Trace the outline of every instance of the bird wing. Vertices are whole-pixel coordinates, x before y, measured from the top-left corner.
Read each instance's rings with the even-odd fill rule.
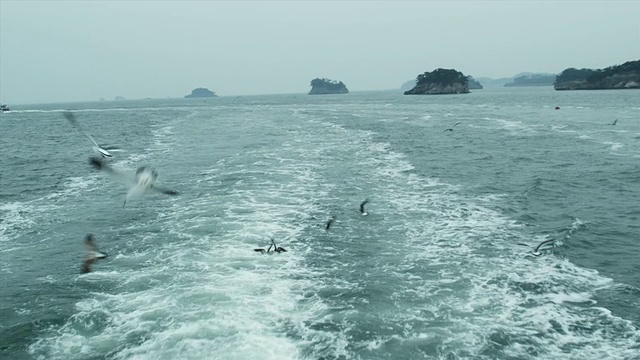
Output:
[[[82,129],[82,128],[77,121],[74,114],[71,112],[65,112],[63,115],[71,124],[73,126],[83,134],[89,138],[95,146],[100,147],[99,145],[91,135]]]
[[[136,184],[134,178],[130,175],[122,171],[115,169],[109,165],[102,159],[98,157],[90,157],[90,164],[95,168],[106,173],[112,178],[130,187],[134,187]]]
[[[370,201],[367,199],[361,203],[360,206],[360,211],[363,212],[364,212],[364,206]]]
[[[80,130],[83,134],[89,138],[96,147],[100,148],[100,146],[92,136],[88,133],[82,130]]]
[[[108,151],[115,152],[119,152],[123,151],[122,149],[116,146],[110,146],[102,145],[101,148]]]
[[[551,240],[546,240],[542,242],[535,248],[534,252],[537,253],[542,246],[542,245],[553,242],[556,240],[554,239],[549,239]]]
[[[91,254],[94,258],[99,259],[103,259],[107,257],[108,255],[105,253],[101,251],[95,250],[94,252],[93,250]]]
[[[91,253],[92,252],[96,251],[96,245],[91,242],[86,242],[85,245],[87,249],[87,251]]]

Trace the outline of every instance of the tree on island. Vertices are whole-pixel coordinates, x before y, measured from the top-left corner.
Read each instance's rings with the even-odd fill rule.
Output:
[[[310,85],[312,88],[308,95],[321,94],[344,94],[349,92],[345,84],[341,81],[332,80],[325,78],[316,78],[310,81]]]
[[[217,97],[217,95],[212,91],[206,88],[197,88],[193,90],[191,94],[185,96],[185,98],[192,98],[211,97]]]
[[[640,88],[640,60],[624,62],[624,64],[612,66],[602,69],[582,69],[570,68],[566,69],[555,78],[554,87],[557,90],[578,90],[601,89],[636,89]]]
[[[445,69],[439,68],[431,72],[426,72],[417,76],[416,81],[416,86],[412,89],[404,92],[405,95],[420,94],[452,94],[469,93],[469,79],[463,73],[453,69]]]

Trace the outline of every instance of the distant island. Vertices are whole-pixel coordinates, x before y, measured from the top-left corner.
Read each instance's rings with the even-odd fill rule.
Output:
[[[325,78],[315,78],[309,83],[312,88],[308,94],[309,95],[334,94],[345,94],[350,93],[346,86],[342,81],[338,81],[332,80]]]
[[[506,87],[534,86],[552,86],[556,78],[556,74],[546,74],[535,73],[531,74],[527,74],[514,77],[511,82],[507,82],[502,86]]]
[[[527,86],[536,86],[535,82],[539,81],[539,78],[548,76],[555,80],[556,74],[542,73],[526,72],[522,72],[510,77],[498,78],[478,77],[477,80],[486,88],[500,87]],[[553,83],[553,79],[548,85],[551,86]],[[517,77],[519,79],[516,82]]]
[[[553,85],[555,90],[584,90],[607,89],[640,89],[640,60],[628,61],[621,65],[617,65],[601,69],[591,70],[593,69],[579,69],[571,68],[565,69],[562,73],[557,76]]]
[[[185,98],[194,98],[213,97],[217,97],[217,95],[212,91],[206,88],[197,88],[193,90],[191,94],[185,96]]]
[[[406,95],[422,95],[445,94],[458,94],[469,93],[469,89],[468,78],[461,72],[451,69],[445,69],[439,68],[431,72],[426,72],[417,76],[416,81],[416,85],[411,89],[403,93]]]
[[[470,75],[467,76],[468,82],[468,86],[470,90],[472,90],[483,89],[483,85],[478,81],[475,79]]]

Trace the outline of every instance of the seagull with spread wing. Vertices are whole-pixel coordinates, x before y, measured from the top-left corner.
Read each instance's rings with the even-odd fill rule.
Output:
[[[122,151],[120,148],[112,146],[101,145],[97,143],[93,137],[88,133],[82,129],[77,120],[72,112],[68,111],[64,113],[64,117],[77,129],[88,138],[94,144],[93,148],[94,152],[95,152],[104,158],[111,158],[114,156],[110,152]]]
[[[150,167],[146,166],[139,167],[136,171],[134,176],[132,177],[124,172],[114,169],[112,166],[108,165],[104,159],[96,157],[90,157],[90,163],[93,167],[106,173],[114,179],[124,183],[129,189],[123,204],[123,208],[125,206],[128,200],[139,197],[149,190],[168,195],[178,195],[177,191],[155,185],[158,174],[156,170]]]

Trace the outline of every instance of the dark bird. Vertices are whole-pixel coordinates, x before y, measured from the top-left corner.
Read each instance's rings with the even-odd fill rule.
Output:
[[[445,131],[449,131],[453,132],[453,128],[462,122],[459,122],[455,124],[450,128],[446,129],[441,133],[447,132]]]
[[[329,221],[326,223],[325,230],[328,231],[335,221],[336,222],[337,222],[337,218],[334,214]]]
[[[85,238],[85,245],[88,251],[88,253],[85,258],[83,262],[81,272],[84,273],[88,273],[92,271],[92,265],[98,261],[99,259],[103,259],[107,257],[107,254],[98,250],[95,242],[95,238],[93,234],[89,233]]]
[[[533,255],[538,256],[542,254],[539,251],[542,245],[556,241],[554,239],[550,239],[542,242],[534,249],[533,254]]]
[[[90,163],[93,167],[106,173],[115,179],[125,184],[129,189],[123,204],[123,208],[125,206],[128,200],[138,197],[145,193],[147,190],[151,190],[168,195],[178,195],[177,191],[160,187],[155,184],[158,174],[156,170],[150,167],[145,166],[137,168],[135,175],[132,177],[108,165],[103,159],[96,157],[90,157]]]
[[[610,125],[616,125],[618,120],[619,119],[615,119],[613,123]]]
[[[287,250],[282,247],[279,247],[277,246],[273,237],[271,237],[271,244],[269,248],[270,250],[272,246],[274,250],[274,252],[279,253],[283,252],[287,252]]]
[[[252,249],[256,252],[259,252],[264,254],[266,252],[267,253],[271,253],[271,249],[273,248],[273,251],[276,253],[287,252],[287,250],[282,247],[279,247],[277,246],[273,237],[271,237],[271,244],[267,250],[265,251],[264,248],[258,248]]]
[[[368,211],[367,213],[364,206],[370,201],[367,199],[365,199],[360,205],[360,211],[361,215],[366,216],[368,215]]]
[[[75,117],[73,113],[69,112],[65,112],[64,116],[71,124],[73,126],[83,134],[88,137],[93,144],[93,151],[95,152],[104,158],[111,158],[114,156],[110,152],[122,151],[117,147],[111,147],[104,145],[99,145],[92,136],[81,128]]]

